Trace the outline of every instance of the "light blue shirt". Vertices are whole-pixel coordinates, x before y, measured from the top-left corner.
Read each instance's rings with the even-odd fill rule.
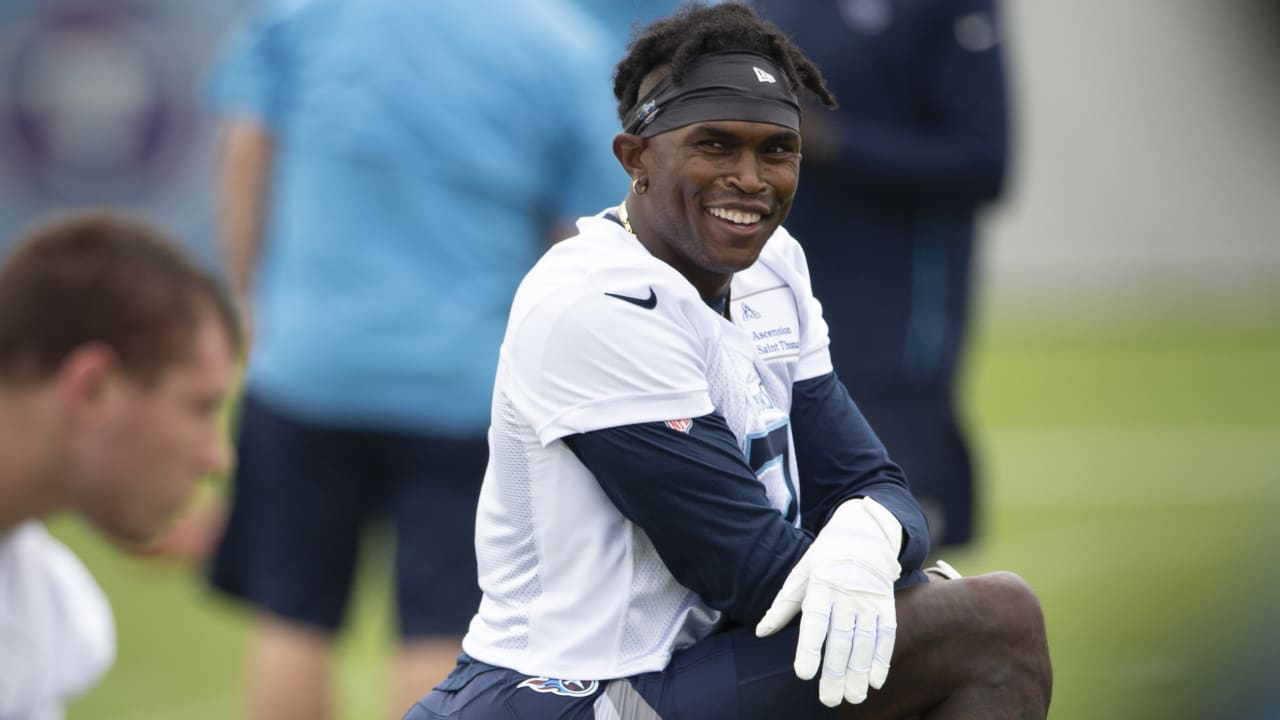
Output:
[[[671,15],[689,0],[573,0],[578,6],[600,22],[606,33],[610,44],[611,62],[615,65],[622,57],[633,30]],[[703,0],[705,4],[714,5],[724,0]]]
[[[619,130],[611,88],[612,59],[600,27],[586,15],[555,0],[516,1],[297,0],[272,5],[228,51],[215,79],[214,93],[220,114],[254,116],[270,125],[277,140],[269,220],[255,287],[255,336],[247,372],[247,387],[265,399],[315,422],[463,436],[481,434],[487,426],[497,355],[512,297],[519,281],[544,250],[549,226],[620,201],[628,181],[611,152],[611,139]]]

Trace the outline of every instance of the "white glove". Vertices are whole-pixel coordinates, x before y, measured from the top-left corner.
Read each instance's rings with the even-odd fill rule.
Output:
[[[842,503],[788,576],[773,603],[756,628],[757,637],[768,636],[785,626],[800,611],[801,617],[797,650],[794,665],[797,676],[805,680],[815,677],[821,656],[823,671],[819,686],[820,701],[833,708],[843,699],[858,704],[867,698],[868,686],[881,689],[887,677],[896,634],[894,583],[901,572],[898,557],[902,540],[902,526],[890,512],[870,498],[858,498]]]

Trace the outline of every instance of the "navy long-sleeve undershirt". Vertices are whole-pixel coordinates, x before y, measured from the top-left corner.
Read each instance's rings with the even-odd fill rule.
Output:
[[[688,432],[679,432],[661,422],[635,424],[568,436],[563,440],[591,472],[623,515],[644,530],[673,576],[711,606],[744,624],[755,624],[769,606],[786,577],[812,542],[812,536],[842,501],[865,495],[874,499],[895,514],[904,530],[899,587],[921,582],[920,566],[928,552],[928,535],[924,519],[903,478],[833,373],[794,385],[791,418],[801,482],[801,528],[796,528],[774,509],[723,418],[714,414],[696,418]]]

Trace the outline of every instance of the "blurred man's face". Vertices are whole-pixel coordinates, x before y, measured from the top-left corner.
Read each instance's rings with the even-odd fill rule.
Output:
[[[219,410],[234,381],[236,358],[230,339],[221,325],[207,315],[196,332],[188,356],[165,371],[157,381],[147,387],[121,375],[108,412],[93,439],[85,444],[89,451],[82,465],[85,476],[76,505],[100,529],[116,539],[131,543],[145,542],[162,530],[187,498],[196,481],[208,474],[226,470],[229,455]]]

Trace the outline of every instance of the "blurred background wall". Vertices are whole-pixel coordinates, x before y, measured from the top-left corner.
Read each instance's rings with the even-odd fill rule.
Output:
[[[1023,0],[1005,5],[1018,136],[1010,194],[989,218],[988,245],[982,255],[988,303],[995,309],[1033,301],[1046,310],[1086,301],[1147,302],[1154,298],[1241,305],[1272,297],[1280,269],[1280,11],[1272,0],[1131,0],[1127,2]],[[186,239],[209,259],[209,165],[212,129],[198,102],[202,74],[226,29],[254,0],[0,0],[0,238],[7,240],[34,217],[57,207],[90,202],[125,206],[144,211]]]
[[[250,3],[246,0],[0,0],[0,236],[5,244],[36,217],[59,208],[89,203],[124,207],[140,211],[186,240],[206,261],[213,262],[210,244],[212,124],[199,105],[200,81],[225,31]]]
[[[1010,193],[991,218],[984,261],[989,305],[996,309],[1034,302],[1037,310],[1068,309],[1078,303],[1175,303],[1192,312],[1201,306],[1253,309],[1265,301],[1275,311],[1280,272],[1280,6],[1271,0],[1130,0],[1125,2],[1022,0],[1004,3],[1019,136]]]

